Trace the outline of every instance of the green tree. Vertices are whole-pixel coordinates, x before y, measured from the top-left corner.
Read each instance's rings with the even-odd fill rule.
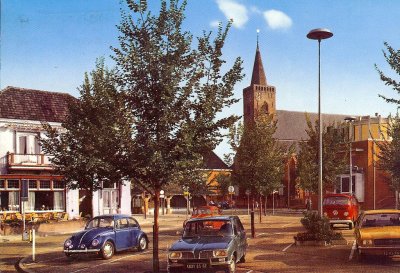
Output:
[[[197,48],[192,49],[192,34],[182,30],[186,0],[181,5],[179,0],[161,1],[161,8],[158,14],[154,15],[147,9],[147,1],[126,0],[126,5],[121,8],[121,21],[118,27],[119,33],[119,47],[112,48],[116,68],[111,72],[105,70],[101,62],[91,74],[92,80],[87,75],[81,89],[81,97],[70,106],[70,114],[63,125],[66,131],[60,133],[46,124],[48,139],[43,141],[47,153],[55,156],[53,162],[66,178],[69,187],[77,188],[98,189],[105,183],[133,181],[154,197],[153,272],[159,272],[158,244],[158,235],[159,197],[161,189],[171,183],[178,183],[182,186],[190,186],[192,191],[203,187],[200,183],[205,183],[203,168],[203,155],[212,150],[218,145],[224,136],[222,132],[238,120],[237,116],[220,117],[223,109],[230,106],[239,100],[232,98],[234,85],[243,78],[241,58],[236,58],[230,68],[222,58],[222,51],[231,23],[224,28],[221,24],[214,38],[211,32],[205,32],[197,40]]]
[[[46,154],[53,155],[52,162],[55,166],[58,174],[62,175],[67,187],[74,189],[87,189],[91,193],[105,186],[111,185],[115,182],[120,183],[126,178],[119,166],[125,166],[129,161],[122,148],[127,145],[125,141],[132,133],[128,121],[132,119],[125,110],[125,105],[122,96],[118,94],[116,85],[113,79],[113,73],[107,70],[104,65],[104,59],[99,59],[96,65],[96,69],[89,74],[85,74],[84,84],[79,88],[80,96],[77,100],[71,97],[69,101],[69,112],[63,125],[63,131],[53,128],[48,124],[44,124],[47,134],[46,138],[41,139],[41,144]]]
[[[146,1],[126,0],[128,10],[122,12],[122,19],[119,25],[119,47],[113,48],[113,58],[116,62],[118,78],[118,85],[126,100],[128,111],[135,121],[130,124],[133,130],[131,145],[127,152],[130,159],[130,170],[125,173],[150,190],[155,202],[153,248],[153,272],[159,272],[158,245],[158,214],[160,189],[171,181],[178,175],[194,174],[201,166],[203,154],[214,149],[223,137],[221,130],[229,128],[238,119],[235,115],[217,119],[217,113],[237,102],[233,97],[233,89],[236,83],[243,78],[241,58],[237,58],[230,68],[224,66],[225,62],[222,58],[222,51],[231,23],[224,29],[221,24],[214,39],[211,32],[204,32],[202,36],[197,38],[198,44],[197,49],[192,49],[192,34],[182,30],[186,0],[179,4],[179,0],[161,1],[161,10],[156,16],[147,10]]]
[[[398,75],[400,75],[400,50],[396,50],[390,46],[386,41],[384,44],[386,48],[387,52],[383,50],[383,54],[387,62],[392,70]],[[385,74],[382,70],[381,71],[375,63],[375,67],[380,75],[380,79],[385,83],[385,85],[390,87],[399,94],[400,94],[400,82],[397,80],[393,79]],[[388,103],[392,103],[397,104],[399,108],[400,106],[400,99],[393,98],[389,98],[383,95],[378,95],[387,101]]]
[[[299,146],[300,150],[298,156],[298,166],[297,170],[300,180],[299,185],[304,190],[308,190],[312,192],[317,192],[318,188],[318,169],[319,133],[318,134],[319,127],[318,119],[316,121],[314,127],[308,115],[306,115],[307,124],[308,128],[306,130],[309,139],[300,142]],[[338,130],[328,130],[324,125],[322,133],[323,144],[322,147],[323,175],[322,180],[325,189],[330,187],[331,188],[335,187],[337,180],[337,176],[346,170],[346,154],[340,153],[343,148],[343,137]]]
[[[387,133],[388,137],[384,141],[376,142],[378,147],[379,147],[380,151],[377,155],[379,159],[378,163],[378,167],[386,171],[390,174],[391,178],[388,180],[390,185],[396,192],[400,191],[400,119],[399,115],[393,118],[393,119],[389,117],[390,122],[387,126]]]
[[[380,153],[378,153],[379,163],[380,168],[388,172],[391,176],[390,185],[396,192],[400,191],[400,118],[398,114],[394,117],[389,117],[389,122],[387,130],[389,137],[382,142],[377,142],[377,145],[380,149]],[[398,75],[400,75],[400,50],[396,50],[390,46],[386,41],[384,44],[387,51],[383,51],[384,56],[391,69]],[[393,79],[386,74],[375,65],[381,79],[385,84],[385,85],[390,87],[400,95],[400,84],[399,80]],[[390,103],[396,104],[400,108],[400,99],[394,98],[389,98],[382,95],[378,95]],[[398,207],[398,199],[396,193],[396,207]]]
[[[242,128],[240,124],[237,128],[231,129],[231,144],[232,148],[236,153],[234,166],[232,176],[233,181],[242,188],[248,189],[252,192],[253,196],[260,193],[270,193],[280,187],[284,172],[284,164],[287,153],[287,147],[281,146],[273,136],[277,127],[277,121],[273,120],[273,115],[262,115],[257,118],[256,121],[248,124]],[[261,206],[261,195],[259,195]],[[261,219],[261,210],[260,212],[260,221]]]

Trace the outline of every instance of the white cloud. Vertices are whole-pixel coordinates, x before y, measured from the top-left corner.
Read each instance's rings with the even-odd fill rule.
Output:
[[[218,28],[219,27],[220,21],[217,20],[213,20],[215,21],[210,22],[210,26],[213,28]]]
[[[284,13],[280,11],[276,10],[268,10],[263,13],[263,14],[266,21],[268,25],[271,29],[287,29],[291,27],[292,25],[292,21],[290,17]]]
[[[248,13],[247,8],[243,5],[240,4],[233,0],[216,0],[218,6],[228,20],[233,19],[233,26],[238,28],[242,28],[248,20]]]

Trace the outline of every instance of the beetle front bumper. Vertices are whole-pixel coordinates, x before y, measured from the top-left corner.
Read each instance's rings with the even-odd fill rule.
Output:
[[[64,249],[64,251],[62,252],[67,253],[73,254],[76,253],[95,253],[100,251],[100,249]]]

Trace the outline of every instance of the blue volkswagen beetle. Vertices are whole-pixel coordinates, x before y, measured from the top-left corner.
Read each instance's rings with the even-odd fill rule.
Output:
[[[88,222],[84,230],[75,234],[64,242],[64,254],[69,257],[74,254],[86,253],[93,253],[97,254],[104,259],[109,259],[113,256],[115,252],[132,248],[136,248],[140,251],[142,251],[148,247],[149,240],[147,235],[141,229],[139,224],[136,219],[128,215],[114,214],[97,216]]]
[[[191,219],[187,221],[183,232],[182,238],[176,242],[170,247],[168,255],[168,269],[169,273],[176,272],[196,271],[201,272],[220,270],[230,272],[236,272],[236,263],[245,261],[245,257],[248,244],[245,231],[239,217],[235,216],[214,216],[216,217],[197,218]]]

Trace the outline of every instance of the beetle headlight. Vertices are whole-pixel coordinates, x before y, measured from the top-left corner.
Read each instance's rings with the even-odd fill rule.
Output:
[[[362,240],[362,244],[365,245],[372,245],[373,243],[373,241],[371,240]]]
[[[64,246],[68,248],[69,247],[72,245],[72,241],[69,239],[68,239],[64,242]]]
[[[180,259],[182,256],[182,252],[170,252],[169,254],[169,258],[172,259]]]
[[[226,257],[227,255],[227,251],[223,249],[224,250],[220,249],[222,250],[214,250],[213,252],[213,256],[216,257]]]
[[[91,244],[91,245],[95,247],[95,246],[99,245],[100,241],[98,239],[94,239]]]

